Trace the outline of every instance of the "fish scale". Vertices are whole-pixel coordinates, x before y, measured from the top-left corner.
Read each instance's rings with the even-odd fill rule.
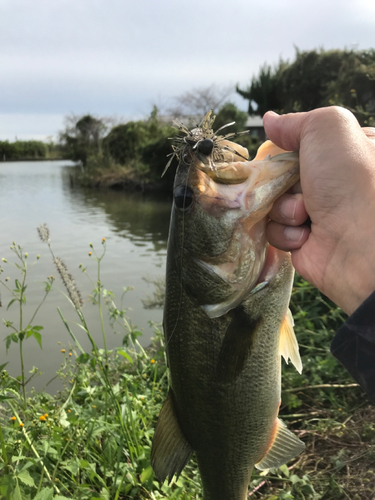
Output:
[[[227,163],[221,162],[221,170],[231,180],[227,184],[218,179],[220,171],[210,167],[213,158],[203,158],[199,148],[186,147],[175,176],[175,190],[182,186],[190,190],[188,206],[175,201],[172,211],[167,256],[166,294],[163,323],[171,387],[157,423],[151,453],[151,463],[160,482],[180,474],[191,454],[195,452],[202,480],[204,500],[245,500],[254,465],[261,469],[280,466],[303,450],[304,444],[277,419],[281,389],[281,356],[289,357],[300,371],[300,360],[288,310],[293,277],[290,255],[270,247],[265,238],[267,214],[274,200],[298,180],[298,154],[292,153],[280,154],[279,148],[267,143],[253,162],[246,161],[242,147],[240,161],[232,156]],[[202,129],[194,129],[194,140],[213,140],[212,157],[221,144],[203,124]],[[226,147],[232,151],[239,146],[224,139]],[[204,152],[211,150],[205,142]]]

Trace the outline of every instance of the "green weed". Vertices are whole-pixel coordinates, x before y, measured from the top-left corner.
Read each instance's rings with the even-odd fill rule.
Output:
[[[9,500],[87,499],[118,500],[200,499],[202,490],[199,474],[193,458],[185,468],[179,479],[162,485],[156,481],[150,463],[150,450],[157,417],[168,392],[168,377],[162,332],[156,324],[152,345],[145,350],[138,342],[140,332],[131,322],[123,306],[118,306],[114,294],[101,282],[101,265],[106,253],[106,241],[102,239],[98,250],[90,243],[90,255],[97,263],[97,274],[92,280],[91,302],[96,306],[102,333],[101,344],[96,343],[87,326],[79,290],[61,258],[54,256],[47,227],[43,225],[38,229],[42,241],[49,246],[53,264],[60,274],[66,298],[75,310],[80,328],[90,341],[90,349],[86,351],[59,308],[59,314],[72,340],[71,348],[60,349],[64,361],[55,375],[63,381],[64,389],[54,396],[42,391],[27,390],[27,385],[38,372],[36,367],[27,378],[23,363],[25,342],[35,340],[43,347],[43,329],[36,317],[57,280],[51,275],[44,284],[44,298],[29,318],[25,318],[24,308],[28,291],[28,269],[38,261],[30,264],[28,254],[15,242],[12,246],[19,275],[13,286],[3,275],[11,262],[3,262],[0,268],[0,282],[5,292],[3,296],[5,309],[18,307],[19,319],[17,324],[3,320],[10,333],[5,338],[7,349],[19,347],[21,375],[13,378],[6,370],[6,363],[0,365],[0,497]],[[306,451],[292,462],[266,474],[254,473],[249,490],[249,498],[272,500],[373,500],[375,456],[375,409],[369,406],[361,391],[342,367],[329,353],[329,344],[333,334],[345,319],[342,312],[307,282],[297,276],[291,302],[304,368],[302,377],[290,366],[284,367],[281,416],[306,444]],[[122,346],[108,350],[104,314],[109,316],[112,327],[123,332]],[[88,275],[86,269],[80,266],[82,272]]]

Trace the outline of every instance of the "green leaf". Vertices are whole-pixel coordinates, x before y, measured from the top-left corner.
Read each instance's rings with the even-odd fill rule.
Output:
[[[7,361],[6,363],[5,363],[1,365],[0,366],[0,371],[4,371],[3,370],[8,363]]]
[[[10,309],[8,308],[18,299],[12,299],[8,304],[6,310]]]
[[[33,326],[32,329],[33,330],[40,331],[44,329],[44,327],[42,326],[35,325],[37,326]]]
[[[68,419],[67,418],[67,414],[65,410],[63,409],[60,413],[60,420],[59,418],[60,425],[61,425],[66,428],[70,426],[70,423]]]
[[[20,399],[20,395],[19,394],[16,390],[9,388],[8,388],[3,391],[7,393],[9,392],[14,395],[17,399]],[[7,396],[3,394],[0,397],[0,401],[10,399],[15,399],[9,396]]]
[[[18,337],[16,333],[13,333],[9,335],[5,338],[6,348],[7,352],[10,346],[11,342],[18,343]]]
[[[13,488],[13,479],[11,475],[6,475],[2,477],[0,477],[0,495],[5,498],[7,498],[7,497]]]
[[[80,363],[85,364],[90,360],[90,354],[86,353],[82,353],[81,355],[77,357],[76,362]]]
[[[16,477],[26,485],[29,486],[34,486],[35,488],[35,484],[33,478],[32,478],[27,470],[23,470],[19,472],[18,473]]]
[[[300,478],[296,475],[292,475],[290,478],[290,481],[294,484],[301,482],[302,482],[302,479]]]
[[[13,495],[11,496],[11,500],[22,500],[22,497],[20,488],[18,482],[16,484],[15,490],[14,488]]]
[[[12,456],[11,460],[12,460],[13,463],[17,461],[19,461],[23,459],[27,459],[27,457],[22,455],[18,456]]]
[[[148,481],[148,480],[152,475],[153,474],[153,470],[151,466],[148,466],[147,468],[143,470],[140,476],[141,483],[143,484]]]
[[[52,500],[53,496],[53,488],[51,488],[45,487],[47,488],[43,488],[34,498],[34,500]]]
[[[119,354],[126,358],[132,365],[133,363],[133,361],[130,355],[126,352],[122,350],[119,350],[118,353]]]
[[[34,338],[35,338],[39,345],[42,350],[42,339],[41,334],[37,331],[32,330],[33,333],[32,334]]]
[[[65,465],[61,466],[65,469],[69,471],[74,475],[75,475],[78,473],[79,469],[79,464],[75,461],[70,461]]]
[[[290,473],[288,468],[286,464],[283,465],[278,468],[286,477],[289,477]]]

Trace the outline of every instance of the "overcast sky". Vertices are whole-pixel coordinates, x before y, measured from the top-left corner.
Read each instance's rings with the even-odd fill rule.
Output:
[[[276,64],[280,57],[293,60],[296,46],[301,50],[343,48],[367,49],[375,46],[375,0],[196,0],[0,0],[0,140],[20,138],[45,138],[62,130],[64,115],[90,113],[100,116],[117,116],[125,119],[146,117],[155,103],[162,110],[173,104],[173,98],[186,91],[215,84],[221,87],[238,84],[245,88],[263,63]],[[244,110],[247,106],[245,100],[233,93],[232,100]]]

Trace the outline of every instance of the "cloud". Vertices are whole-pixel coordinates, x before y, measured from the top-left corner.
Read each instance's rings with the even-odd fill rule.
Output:
[[[324,10],[313,0],[302,2],[295,0],[233,0],[222,5],[215,0],[191,0],[187,5],[173,0],[112,0],[105,2],[101,0],[61,0],[54,2],[47,0],[0,0],[0,66],[2,70],[0,77],[0,113],[55,115],[90,112],[100,114],[120,114],[127,117],[143,116],[150,111],[152,102],[159,101],[165,102],[188,90],[213,84],[224,86],[238,83],[244,88],[263,63],[276,64],[280,57],[292,59],[294,55],[294,46],[308,50],[315,48],[369,48],[373,43],[374,21],[372,0],[332,0],[324,5]],[[52,133],[46,120],[46,133]]]

